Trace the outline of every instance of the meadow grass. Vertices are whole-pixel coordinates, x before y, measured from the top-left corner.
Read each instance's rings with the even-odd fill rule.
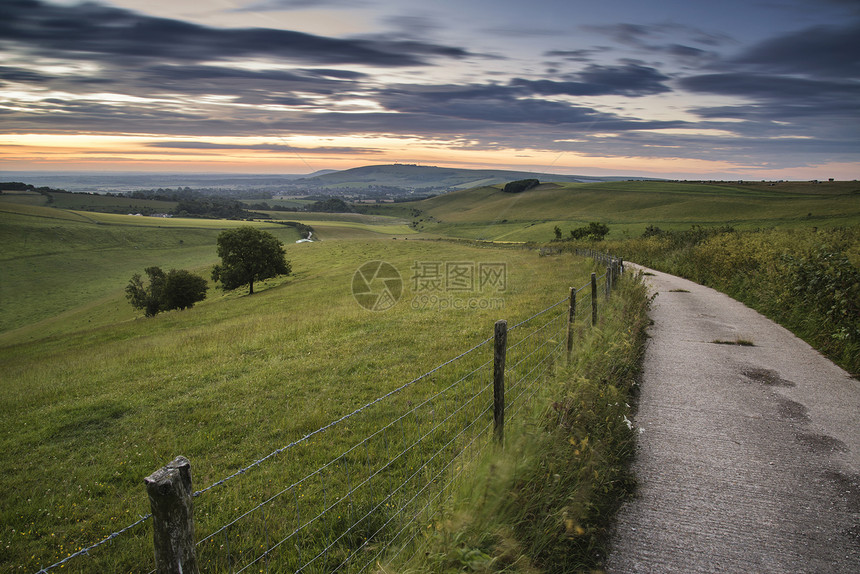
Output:
[[[28,197],[0,201],[0,233],[5,245],[0,342],[0,442],[7,471],[0,479],[2,569],[12,572],[32,572],[131,523],[149,510],[141,479],[179,454],[190,457],[196,488],[204,487],[392,390],[489,337],[496,319],[515,322],[567,297],[567,287],[584,285],[593,267],[568,253],[543,258],[514,242],[551,239],[556,224],[564,231],[597,220],[609,223],[615,236],[637,236],[651,223],[667,229],[688,229],[691,223],[714,222],[753,227],[765,223],[803,228],[814,238],[813,226],[858,221],[856,183],[782,185],[621,182],[602,184],[550,184],[514,197],[490,186],[420,202],[372,207],[377,215],[272,213],[272,218],[311,223],[322,242],[295,244],[296,229],[274,223],[254,222],[283,239],[295,274],[263,282],[255,296],[215,290],[193,309],[140,318],[125,301],[123,289],[130,275],[149,265],[186,268],[208,276],[219,231],[245,222],[134,217],[48,208]],[[425,469],[419,452],[406,449],[390,468],[391,451],[416,441],[453,457],[471,447],[446,442],[461,420],[432,426],[486,392],[477,377],[488,378],[484,347],[333,429],[195,499],[199,538],[218,532],[201,550],[206,571],[227,571],[259,554],[260,541],[292,528],[300,518],[333,504],[330,519],[288,540],[284,567],[300,566],[308,553],[337,538],[351,516],[347,537],[314,565],[335,566],[358,550],[373,560],[381,549],[373,535],[383,531],[408,550],[398,557],[378,555],[381,571],[576,571],[600,567],[611,510],[632,485],[624,467],[632,446],[628,401],[634,388],[646,303],[641,282],[631,281],[606,306],[597,329],[582,321],[576,331],[576,352],[569,366],[553,360],[532,401],[510,428],[505,452],[485,461],[481,452],[451,468]],[[432,299],[417,291],[416,262],[506,263],[508,284],[502,295],[467,290]],[[146,524],[68,565],[78,572],[148,571],[151,532]],[[364,262],[385,259],[400,271],[406,289],[400,302],[389,311],[374,313],[360,307],[350,292],[354,273]],[[430,518],[410,506],[406,492],[354,520],[383,489],[440,482],[448,492]],[[723,239],[703,252],[712,271],[744,263],[795,239],[787,230],[759,242],[746,259],[731,260],[738,246]],[[333,460],[339,462],[281,494],[270,510],[253,512],[238,525],[219,534],[217,528],[284,489],[305,472]],[[409,544],[388,530],[402,518],[389,502],[425,521]],[[360,461],[365,462],[368,491],[349,501],[331,498],[354,482]],[[410,416],[361,446],[364,452],[339,458],[356,441],[405,412]],[[545,344],[563,346],[564,305],[553,313]],[[422,401],[461,377],[468,386],[445,400]],[[695,265],[688,248],[670,253],[672,264]],[[487,413],[470,406],[458,416],[488,424]],[[839,247],[857,265],[857,241]],[[455,302],[490,300],[502,303],[473,308]],[[612,251],[634,243],[608,242],[603,246]],[[478,425],[469,432],[483,439],[487,427]],[[443,235],[469,240],[427,241]],[[472,239],[511,241],[503,246]],[[462,476],[448,484],[438,476]]]
[[[526,250],[496,249],[441,242],[389,241],[331,241],[287,246],[295,275],[267,281],[253,297],[239,291],[222,295],[217,292],[191,310],[164,313],[150,319],[121,316],[114,323],[26,342],[5,339],[0,351],[1,410],[5,415],[0,426],[0,439],[6,470],[0,481],[0,494],[5,502],[2,513],[3,570],[32,572],[134,521],[148,506],[141,479],[180,453],[191,459],[196,485],[205,486],[426,371],[488,336],[496,318],[520,318],[566,295],[567,286],[585,282],[587,269],[570,256],[551,260]],[[509,272],[502,308],[466,309],[414,306],[409,274],[415,261],[504,262]],[[295,458],[287,457],[269,470],[243,476],[241,489],[219,491],[201,505],[200,531],[206,533],[229,520],[263,494],[281,485],[282,474],[316,466],[332,457],[349,437],[368,432],[366,428],[348,425]],[[354,272],[363,262],[384,258],[400,270],[407,288],[402,301],[390,311],[375,314],[358,306],[350,290]],[[146,530],[80,561],[76,571],[133,571],[150,551]],[[415,390],[421,397],[446,381],[433,379]],[[117,261],[131,255],[133,249],[111,254]],[[460,293],[456,296],[482,297],[482,293]],[[122,304],[122,293],[115,294],[113,304]]]
[[[50,332],[58,333],[53,327],[77,329],[81,320],[96,326],[116,321],[113,310],[125,319],[131,318],[124,302],[124,288],[133,273],[142,273],[146,267],[155,265],[165,268],[187,268],[209,277],[207,267],[218,262],[214,242],[221,230],[237,226],[243,222],[203,220],[178,220],[78,212],[33,206],[10,205],[0,202],[0,238],[6,248],[1,256],[4,271],[0,279],[0,341],[19,340],[44,333],[35,324],[44,319],[53,324],[42,326]],[[295,229],[270,224],[265,227],[285,242],[291,243],[300,237]],[[69,325],[67,313],[100,306],[107,305],[94,315],[84,313]],[[21,327],[30,327],[30,333],[9,333]]]
[[[381,572],[508,572],[515,573],[599,571],[607,555],[608,537],[615,512],[623,500],[631,495],[635,484],[627,466],[633,452],[637,431],[630,421],[634,409],[638,375],[648,319],[647,310],[649,300],[640,276],[627,276],[609,302],[601,304],[598,326],[591,327],[588,320],[576,324],[574,350],[569,362],[556,364],[553,376],[544,380],[525,414],[509,427],[506,446],[494,449],[452,496],[446,512],[420,534],[425,547],[407,559],[394,559],[382,565]]]
[[[667,229],[684,229],[694,224],[714,226],[729,224],[744,229],[766,226],[801,227],[850,225],[860,222],[860,184],[850,182],[762,184],[758,183],[730,184],[680,182],[605,182],[545,184],[521,194],[506,194],[496,185],[449,193],[422,201],[396,205],[401,217],[410,208],[421,212],[412,219],[416,228],[425,232],[477,239],[502,239],[516,241],[549,241],[554,238],[553,228],[558,225],[566,237],[573,228],[595,221],[610,225],[610,239],[640,236],[647,226],[655,224]],[[379,206],[373,212],[385,213],[386,206]]]

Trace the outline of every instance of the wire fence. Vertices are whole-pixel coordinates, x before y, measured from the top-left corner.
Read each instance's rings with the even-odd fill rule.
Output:
[[[434,368],[328,424],[303,435],[229,475],[193,493],[197,564],[203,573],[276,572],[371,572],[383,558],[405,560],[419,551],[447,507],[454,492],[492,443],[494,421],[493,340],[492,336]],[[508,424],[521,422],[523,412],[562,356],[573,325],[594,317],[610,294],[615,274],[609,267],[606,275],[596,277],[566,297],[507,328],[505,412]],[[121,530],[35,573],[40,574],[59,569],[86,572],[156,572],[152,549],[153,521],[150,514]],[[132,568],[109,559],[109,548],[122,536],[131,546],[145,547]],[[99,560],[79,559],[99,548]],[[224,509],[230,509],[232,518],[223,523]],[[253,473],[255,480],[238,480]]]

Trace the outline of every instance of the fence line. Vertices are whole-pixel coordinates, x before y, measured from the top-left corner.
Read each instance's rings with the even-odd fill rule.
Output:
[[[455,381],[415,404],[406,399],[409,410],[378,428],[324,464],[296,480],[202,537],[195,545],[203,557],[215,552],[214,561],[197,560],[211,571],[238,573],[258,565],[268,573],[275,551],[289,547],[289,555],[278,559],[277,571],[349,571],[353,565],[362,572],[391,549],[395,558],[412,546],[413,556],[420,546],[416,524],[438,516],[453,495],[456,484],[491,442],[487,437],[492,426],[492,383],[484,382],[492,360],[479,361],[454,372]],[[540,389],[538,384],[551,369],[565,345],[571,323],[602,307],[624,265],[619,260],[594,252],[578,253],[609,264],[605,273],[596,279],[605,298],[593,291],[579,301],[578,294],[588,289],[589,283],[570,291],[579,305],[557,311],[537,326],[529,324],[573,299],[568,296],[506,329],[517,339],[505,351],[511,357],[505,370],[511,380],[507,410],[514,419]],[[457,369],[466,361],[478,358],[474,353],[494,340],[490,337],[417,377],[324,426],[314,430],[193,494],[196,499],[290,450],[309,446],[313,438],[347,421],[370,413],[379,404],[448,368]],[[152,517],[151,513],[98,542],[36,572],[45,574],[132,530]],[[235,532],[242,521],[248,521],[246,534]],[[436,421],[436,407],[448,414]],[[400,482],[391,483],[391,475],[404,477]],[[311,525],[323,535],[310,536]],[[212,548],[222,535],[224,543]]]

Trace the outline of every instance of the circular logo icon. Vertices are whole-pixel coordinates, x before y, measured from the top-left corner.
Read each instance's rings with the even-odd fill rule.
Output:
[[[373,311],[383,311],[391,308],[398,302],[402,294],[403,286],[401,275],[395,267],[385,261],[371,261],[364,264],[356,270],[352,282],[352,292],[357,302],[366,309]]]

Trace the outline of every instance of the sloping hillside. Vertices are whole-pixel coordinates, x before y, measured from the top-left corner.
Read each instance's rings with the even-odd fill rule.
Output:
[[[483,186],[442,195],[425,200],[401,205],[412,209],[413,226],[420,231],[471,238],[520,241],[553,239],[555,225],[567,236],[571,228],[593,221],[609,224],[614,236],[641,234],[647,225],[655,224],[668,228],[687,228],[691,225],[731,225],[741,227],[792,225],[843,225],[860,220],[860,196],[857,182],[838,182],[822,184],[785,183],[725,184],[649,181],[573,183],[568,182],[544,184],[521,194],[504,193],[499,186]]]
[[[492,185],[519,179],[536,178],[542,181],[592,182],[619,178],[602,178],[574,175],[566,175],[500,170],[478,170],[402,164],[366,166],[326,174],[301,180],[301,184],[313,187],[339,187],[360,188],[373,185],[417,189],[428,191],[443,191],[453,189],[463,189],[485,185]]]

